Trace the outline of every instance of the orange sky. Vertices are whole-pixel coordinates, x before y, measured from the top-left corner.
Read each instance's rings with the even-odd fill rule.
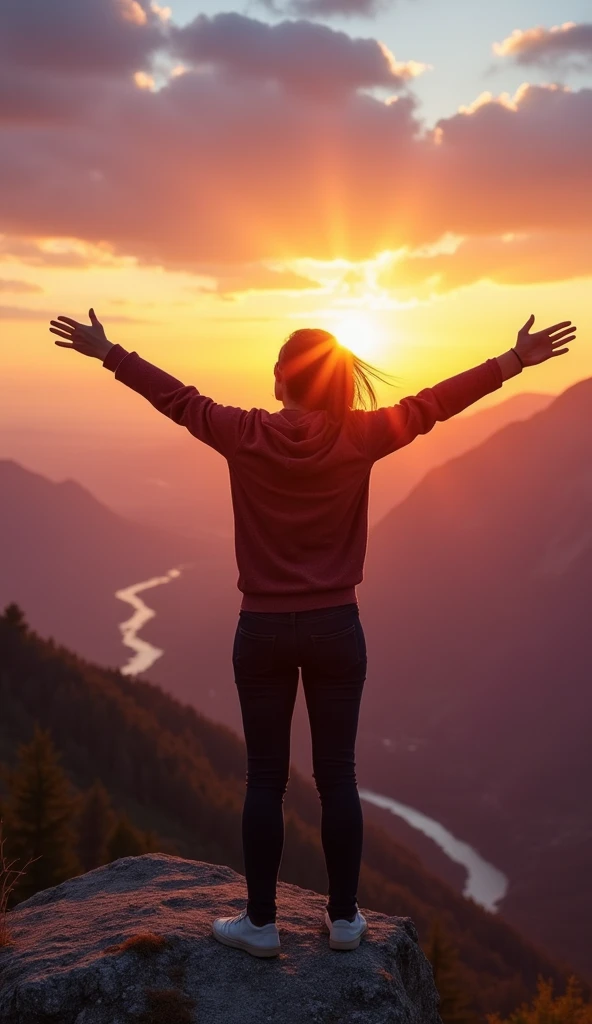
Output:
[[[514,286],[481,283],[400,308],[383,308],[377,295],[339,296],[313,294],[255,294],[222,304],[218,298],[185,298],[188,286],[182,279],[147,271],[45,271],[47,293],[39,303],[55,298],[52,317],[62,314],[86,321],[85,309],[92,303],[110,339],[139,354],[224,404],[274,408],[272,367],[284,336],[296,327],[317,325],[332,330],[364,358],[399,378],[399,388],[377,385],[381,403],[389,404],[515,345],[517,331],[532,311],[536,315],[535,329],[569,318],[579,329],[570,353],[524,371],[478,404],[482,407],[521,391],[559,392],[580,378],[592,375],[592,352],[585,340],[588,317],[588,288],[585,280],[542,285]],[[157,415],[148,404],[115,382],[99,362],[57,347],[44,318],[3,324],[10,343],[2,347],[1,358],[4,397],[0,423],[13,425],[31,423],[115,432],[124,425],[134,433],[150,428]],[[137,300],[115,301],[119,289]],[[382,305],[395,305],[388,295]],[[117,322],[117,316],[129,317],[131,321]]]

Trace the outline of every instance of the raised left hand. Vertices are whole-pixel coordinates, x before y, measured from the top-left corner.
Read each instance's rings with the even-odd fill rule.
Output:
[[[89,314],[91,325],[82,324],[71,318],[64,316],[58,316],[56,320],[49,321],[53,326],[49,328],[50,332],[64,338],[70,339],[68,343],[56,341],[56,345],[73,349],[84,355],[104,360],[113,343],[107,339],[102,325],[91,307]]]

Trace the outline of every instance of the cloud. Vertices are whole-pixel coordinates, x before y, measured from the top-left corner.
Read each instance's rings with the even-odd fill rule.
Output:
[[[37,266],[117,266],[122,259],[215,278],[218,295],[297,280],[270,276],[269,266],[288,266],[296,259],[362,261],[386,251],[413,250],[451,233],[469,239],[515,234],[538,237],[553,259],[554,238],[590,231],[589,170],[592,160],[592,89],[574,91],[558,85],[521,86],[513,96],[484,94],[426,131],[417,115],[417,100],[408,87],[419,64],[398,65],[378,40],[355,38],[303,20],[271,26],[237,14],[200,17],[181,29],[143,3],[126,17],[105,0],[89,0],[90,17],[124,39],[111,56],[96,50],[93,60],[103,72],[94,74],[53,57],[33,70],[28,57],[12,69],[12,89],[22,107],[0,130],[0,222],[6,235],[0,238],[0,258]],[[138,52],[149,59],[158,38],[170,60],[183,60],[183,70],[155,90],[138,87],[129,33],[147,33]],[[51,7],[57,35],[77,25],[74,0],[57,0]],[[478,252],[484,274],[507,266],[509,250],[495,243]],[[21,8],[10,0],[2,28],[16,40]],[[65,250],[48,247],[43,239],[81,240]],[[444,287],[458,271],[442,262]],[[37,17],[45,27],[45,4]]]
[[[29,0],[2,0],[2,31],[0,35],[0,59],[14,66],[63,74],[67,80],[75,74],[84,77],[100,74],[119,75],[131,72],[148,63],[155,50],[162,46],[166,38],[165,29],[161,16],[146,0]]]
[[[509,232],[562,231],[589,231],[592,225],[587,182],[592,155],[592,135],[582,128],[592,119],[592,89],[574,91],[556,84],[536,86],[523,84],[512,97],[504,94],[496,99],[487,96],[453,116],[439,120],[433,134],[433,145],[426,148],[419,184],[426,200],[417,226],[431,224],[430,236],[422,238],[415,224],[413,232],[419,243],[434,240],[447,231],[462,235],[505,234]]]
[[[214,265],[203,265],[203,275],[211,279],[211,284],[197,285],[194,290],[216,294],[225,299],[233,299],[249,292],[319,290],[321,284],[293,271],[269,268],[261,264],[229,265],[222,264]]]
[[[352,93],[359,89],[378,87],[400,89],[426,67],[417,62],[399,63],[385,46],[373,39],[355,39],[342,32],[337,32],[326,26],[304,21],[285,21],[274,26],[233,12],[213,16],[199,15],[187,27],[171,29],[170,45],[174,55],[193,66],[219,69],[229,79],[276,83],[293,93],[305,94],[315,98]]]
[[[11,234],[80,238],[94,245],[108,239],[116,255],[135,254],[141,262],[191,271],[207,262],[251,262],[338,253],[343,246],[358,253],[393,235],[384,218],[396,225],[397,180],[407,177],[414,155],[413,136],[417,129],[411,96],[386,104],[355,93],[330,104],[273,89],[256,79],[238,84],[219,72],[188,71],[155,94],[123,82],[118,90],[104,96],[100,114],[79,119],[75,134],[69,126],[55,126],[50,134],[36,126],[5,133],[0,178],[0,215],[5,230]]]
[[[0,292],[7,292],[15,294],[36,293],[43,292],[44,289],[39,285],[27,281],[19,280],[4,279],[0,278]]]
[[[4,305],[0,305],[0,320],[31,321],[45,319],[49,320],[54,317],[54,314],[48,310],[39,310],[23,307]]]
[[[31,125],[54,125],[74,123],[85,113],[90,111],[98,99],[96,84],[87,79],[77,81],[76,88],[72,88],[72,80],[56,74],[48,75],[46,71],[30,68],[16,67],[0,56],[0,127]]]
[[[41,240],[15,236],[0,235],[0,262],[17,262],[27,265],[39,267],[82,269],[95,266],[110,267],[120,267],[124,261],[114,256],[108,244],[94,245],[73,239],[62,238],[58,243],[49,241],[45,243]]]
[[[344,17],[373,17],[393,6],[392,0],[283,0],[279,3],[274,0],[262,0],[263,5],[274,14],[292,14],[307,18],[323,18],[335,16]]]
[[[50,319],[56,319],[57,313],[53,310],[28,308],[24,307],[5,305],[0,305],[0,320],[29,321],[43,321],[49,324]],[[141,325],[158,323],[159,321],[143,319],[121,315],[108,315],[109,323],[116,324],[116,323],[137,324]],[[86,319],[86,311],[80,314],[82,319]]]
[[[524,285],[592,276],[592,254],[588,233],[558,233],[536,233],[520,236],[487,236],[462,239],[454,252],[431,255],[416,255],[412,253],[394,261],[378,275],[377,282],[383,288],[396,289],[402,287],[430,286],[427,290],[433,293],[443,293],[484,280],[492,281],[502,285]]]
[[[2,24],[0,34],[0,125],[74,123],[85,115],[100,116],[100,109],[120,82],[139,70],[150,68],[154,55],[166,45],[167,29],[158,8],[143,0],[21,0],[2,0]]]
[[[543,27],[532,28],[524,31],[517,29],[500,43],[494,43],[493,49],[498,55],[512,58],[518,65],[548,65],[573,58],[582,58],[584,67],[592,61],[592,23],[577,24],[572,21],[547,29]]]

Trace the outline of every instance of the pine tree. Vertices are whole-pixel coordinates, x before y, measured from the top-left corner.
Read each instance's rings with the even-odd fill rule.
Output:
[[[17,603],[11,602],[6,606],[2,617],[5,623],[16,632],[22,634],[27,633],[29,628],[25,618],[24,612]]]
[[[470,1007],[459,976],[458,953],[446,936],[439,918],[434,918],[425,950],[426,955],[432,966],[435,984],[440,996],[439,1012],[444,1024],[475,1024],[476,1018]]]
[[[133,825],[126,814],[120,813],[109,836],[107,844],[107,850],[108,862],[124,857],[141,855],[150,851],[151,844],[147,835]]]
[[[49,733],[36,724],[32,740],[19,748],[19,761],[16,771],[11,774],[7,814],[9,829],[11,855],[18,858],[19,865],[31,858],[36,858],[15,889],[16,900],[25,899],[41,890],[57,884],[79,873],[81,869],[75,850],[75,833],[73,828],[76,806],[67,777],[58,762],[58,756]]]
[[[83,870],[88,871],[109,862],[108,840],[115,823],[115,817],[108,792],[98,777],[85,793],[82,799],[78,821],[78,854]]]

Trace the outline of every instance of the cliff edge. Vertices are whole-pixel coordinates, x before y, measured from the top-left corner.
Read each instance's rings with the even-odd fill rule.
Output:
[[[0,1022],[6,1024],[222,1024],[403,1024],[441,1024],[431,966],[419,946],[415,928],[410,918],[390,917],[361,907],[369,927],[356,951],[331,951],[323,918],[326,897],[290,884],[278,882],[278,926],[282,947],[280,955],[266,960],[220,944],[211,933],[212,920],[222,916],[234,916],[247,906],[245,878],[228,867],[161,854],[123,858],[34,895],[8,913],[11,943],[0,950]]]

